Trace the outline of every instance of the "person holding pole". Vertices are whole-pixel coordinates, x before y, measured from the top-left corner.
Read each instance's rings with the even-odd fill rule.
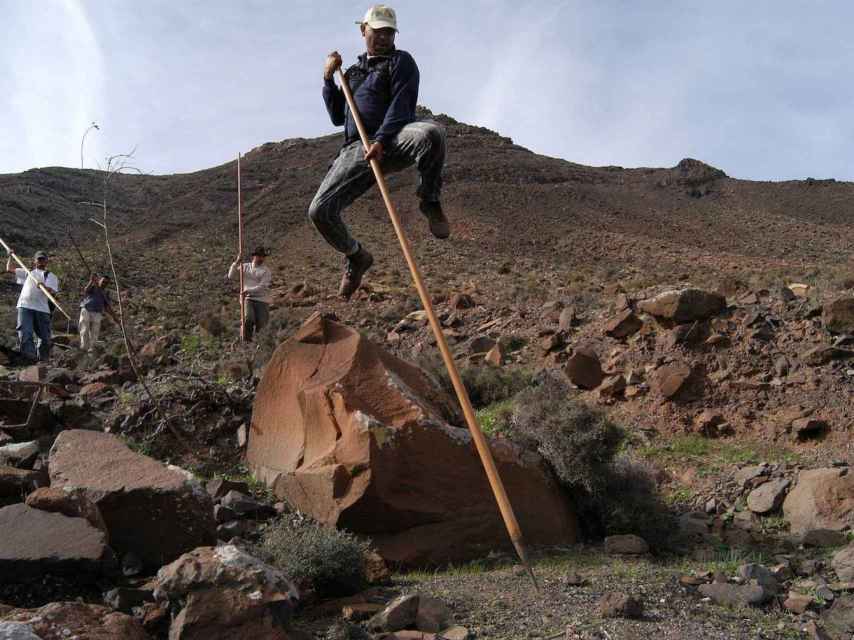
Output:
[[[59,289],[59,282],[57,276],[47,270],[48,258],[46,253],[40,251],[35,254],[33,267],[28,274],[26,269],[13,267],[11,253],[7,260],[6,271],[15,274],[17,282],[24,282],[17,304],[17,328],[22,353],[33,360],[47,361],[50,357],[52,343],[51,310],[50,301],[40,287],[44,286],[51,295],[55,296]],[[34,336],[40,338],[37,351]]]
[[[332,123],[345,126],[345,141],[310,205],[308,215],[313,224],[330,245],[346,256],[347,262],[338,293],[346,301],[359,289],[363,275],[373,264],[373,257],[351,234],[341,218],[341,212],[376,182],[369,161],[376,159],[386,173],[396,172],[415,164],[421,177],[417,191],[420,211],[426,216],[432,234],[441,240],[450,237],[450,227],[440,202],[442,175],[446,152],[445,131],[439,124],[430,120],[416,120],[415,113],[420,79],[418,67],[410,53],[395,48],[397,24],[395,10],[385,5],[374,5],[359,23],[367,50],[345,74],[371,142],[368,152],[363,151],[355,121],[342,89],[335,84],[334,75],[343,63],[337,50],[327,56],[324,71],[323,98]]]
[[[80,305],[81,309],[79,323],[80,349],[90,353],[98,341],[100,333],[101,323],[105,312],[118,324],[118,320],[112,310],[111,304],[107,287],[109,283],[109,277],[92,274],[88,283],[84,290],[84,296]]]
[[[269,318],[270,289],[272,276],[270,270],[263,265],[268,254],[264,246],[260,246],[253,251],[250,262],[241,264],[242,256],[238,256],[235,262],[230,265],[227,278],[232,279],[243,270],[243,290],[241,294],[241,298],[245,312],[244,330],[245,340],[249,341],[268,324]]]

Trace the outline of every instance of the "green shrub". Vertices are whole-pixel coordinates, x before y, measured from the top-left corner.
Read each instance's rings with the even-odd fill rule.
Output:
[[[619,455],[625,433],[601,412],[590,408],[574,398],[567,384],[556,376],[545,376],[538,386],[523,391],[515,399],[516,407],[509,425],[511,437],[541,453],[572,496],[584,534],[590,538],[629,533],[640,535],[656,549],[671,548],[675,543],[673,518],[658,493],[654,467],[625,454]]]
[[[472,404],[476,410],[510,398],[531,384],[531,375],[525,371],[505,369],[484,364],[466,366],[460,369],[460,375],[467,390]],[[417,364],[443,389],[454,399],[456,395],[450,377],[441,359],[436,356],[430,356],[421,359]]]
[[[511,421],[511,429],[515,437],[539,451],[550,464],[564,485],[582,489],[592,494],[599,493],[609,465],[613,460],[624,438],[623,432],[602,413],[591,409],[574,399],[567,384],[553,376],[546,376],[538,386],[529,388],[516,397],[516,408]]]
[[[363,558],[369,547],[368,543],[347,532],[323,526],[301,514],[289,514],[272,523],[264,530],[258,550],[268,561],[282,569],[290,578],[299,584],[309,583],[321,596],[337,596],[354,594],[366,586]]]

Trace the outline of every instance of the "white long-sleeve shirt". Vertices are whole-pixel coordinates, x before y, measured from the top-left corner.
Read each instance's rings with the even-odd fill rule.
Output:
[[[269,304],[271,298],[270,289],[272,276],[270,270],[264,266],[255,266],[250,262],[241,264],[244,275],[244,291],[246,291],[249,299]],[[232,263],[228,273],[228,278],[233,279],[237,277],[239,273],[239,268],[237,263]]]

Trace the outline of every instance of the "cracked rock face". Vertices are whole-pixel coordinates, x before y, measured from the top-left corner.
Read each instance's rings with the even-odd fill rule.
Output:
[[[324,523],[371,536],[384,559],[410,565],[461,560],[510,543],[468,430],[447,423],[446,418],[456,413],[451,401],[420,369],[393,356],[348,327],[315,314],[291,339],[282,344],[268,363],[255,400],[246,458],[254,472],[292,505]],[[490,445],[526,539],[532,544],[554,544],[575,541],[576,527],[572,508],[536,455],[524,453],[510,442],[497,440]]]

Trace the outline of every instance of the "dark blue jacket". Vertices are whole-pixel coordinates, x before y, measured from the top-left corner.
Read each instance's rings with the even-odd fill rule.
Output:
[[[356,105],[369,137],[387,146],[404,125],[414,121],[420,77],[418,68],[413,58],[408,52],[396,50],[388,56],[376,56],[369,60],[367,54],[359,55],[359,61],[348,69],[345,75],[354,97]],[[345,144],[358,140],[359,135],[342,90],[331,80],[327,80],[323,88],[323,98],[332,122],[335,126],[345,125]]]

